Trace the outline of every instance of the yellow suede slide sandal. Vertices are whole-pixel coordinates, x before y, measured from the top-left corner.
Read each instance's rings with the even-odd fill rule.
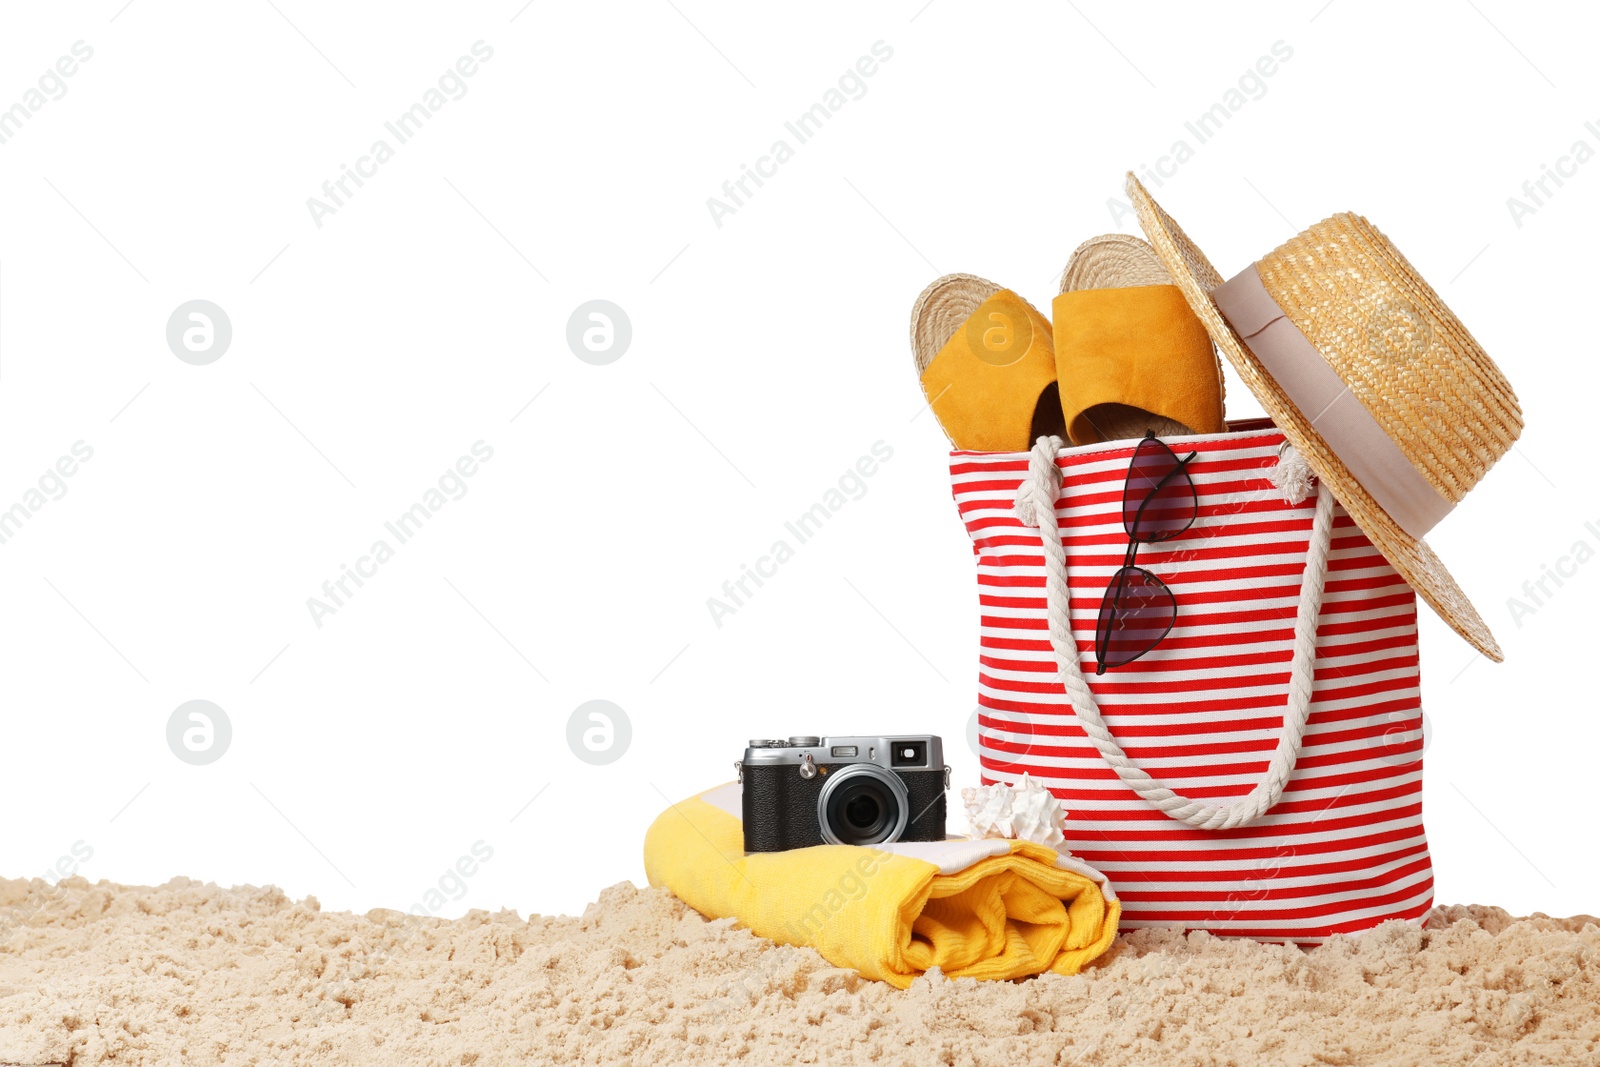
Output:
[[[1057,366],[1050,322],[1017,294],[971,274],[952,274],[938,279],[920,294],[912,312],[911,339],[916,368],[929,404],[955,449],[977,451],[1027,451],[1040,435],[1064,436],[1065,428],[1056,380]]]
[[[1221,364],[1208,334],[1148,242],[1129,235],[1110,234],[1089,239],[1074,251],[1063,273],[1053,308],[1055,350],[1067,435],[1074,445],[1142,437],[1149,431],[1161,437],[1225,431]]]

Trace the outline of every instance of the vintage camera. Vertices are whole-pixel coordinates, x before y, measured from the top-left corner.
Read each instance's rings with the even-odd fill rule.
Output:
[[[752,739],[736,767],[740,774],[745,851],[772,852],[823,844],[871,845],[899,841],[944,841],[950,768],[943,763],[941,738],[930,735],[845,737],[794,736],[784,740]]]

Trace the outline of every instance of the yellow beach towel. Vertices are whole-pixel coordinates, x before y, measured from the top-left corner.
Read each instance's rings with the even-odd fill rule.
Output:
[[[708,918],[733,917],[757,935],[785,944],[814,947],[828,961],[904,989],[922,972],[936,966],[948,977],[1011,979],[1052,971],[1072,975],[1109,948],[1117,929],[1121,907],[1103,874],[1044,845],[1008,840],[957,840],[865,846],[824,845],[775,853],[744,853],[739,784],[730,783],[671,806],[654,821],[645,838],[645,866],[651,885],[665,887]]]

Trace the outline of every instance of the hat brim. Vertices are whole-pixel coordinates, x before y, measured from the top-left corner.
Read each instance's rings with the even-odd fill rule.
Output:
[[[1125,186],[1145,235],[1216,344],[1267,413],[1388,562],[1448,625],[1485,656],[1499,663],[1504,656],[1490,630],[1457,582],[1426,542],[1407,533],[1377,503],[1332,450],[1218,310],[1209,293],[1224,280],[1173,219],[1153,199],[1130,171]]]

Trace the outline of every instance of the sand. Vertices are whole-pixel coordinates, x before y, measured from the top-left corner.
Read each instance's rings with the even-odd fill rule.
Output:
[[[75,878],[59,883],[0,881],[0,1064],[297,1065],[699,1064],[1062,1065],[1600,1064],[1600,920],[1510,917],[1498,908],[1437,908],[1426,932],[1400,923],[1310,951],[1159,930],[1125,936],[1083,975],[990,984],[928,976],[903,993],[831,966],[812,951],[772,945],[725,921],[709,922],[664,892],[620,884],[604,891],[580,919],[474,912],[459,920],[409,919],[397,912],[324,913],[313,897],[295,903],[273,887],[225,889],[180,878],[159,888],[125,887]]]

